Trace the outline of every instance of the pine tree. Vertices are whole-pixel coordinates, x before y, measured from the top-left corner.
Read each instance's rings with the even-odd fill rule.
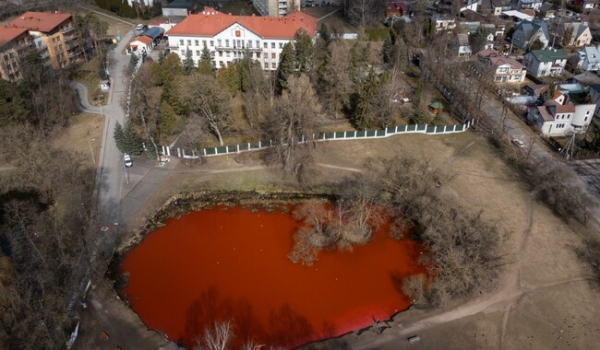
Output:
[[[328,44],[331,39],[331,33],[328,26],[327,27],[326,23],[322,23],[319,33],[320,33],[321,40],[322,38]]]
[[[373,69],[371,69],[368,74],[367,78],[361,86],[357,97],[358,97],[355,110],[354,111],[353,122],[357,129],[363,130],[370,126],[369,116],[370,112],[370,107],[378,85],[378,81]]]
[[[214,66],[212,56],[206,44],[204,44],[204,45],[198,65],[198,67],[200,74],[209,75],[213,75],[214,73]]]
[[[383,63],[389,63],[391,60],[392,42],[392,38],[391,33],[386,36],[386,37],[383,43],[382,48],[382,57]]]
[[[121,124],[117,121],[115,126],[113,135],[117,148],[123,153],[128,153],[125,151],[126,149],[124,142],[125,138],[123,129]]]
[[[294,38],[295,58],[295,66],[296,70],[300,73],[304,73],[308,72],[312,70],[314,54],[314,46],[311,38],[307,32],[303,29],[299,29],[295,34]]]
[[[123,148],[122,152],[132,154],[139,154],[143,152],[143,148],[142,141],[137,134],[133,128],[132,124],[128,120],[123,129]]]
[[[184,73],[187,75],[189,75],[195,67],[194,61],[192,55],[192,51],[188,49],[186,53],[186,57],[184,61],[183,62]]]
[[[129,66],[131,70],[134,70],[138,63],[139,59],[139,57],[134,53],[132,53],[130,59]]]
[[[276,79],[278,93],[282,94],[281,93],[288,88],[288,77],[294,72],[295,54],[293,46],[289,43],[286,43],[280,55],[280,59],[278,68],[277,73],[277,81]]]
[[[231,94],[234,95],[241,90],[241,82],[240,71],[238,67],[238,63],[230,63],[225,67],[220,69],[217,75],[217,79],[222,85],[226,87]]]
[[[158,129],[161,135],[170,135],[173,131],[173,127],[177,118],[177,116],[174,110],[166,101],[162,101],[160,107],[160,113],[159,118]]]

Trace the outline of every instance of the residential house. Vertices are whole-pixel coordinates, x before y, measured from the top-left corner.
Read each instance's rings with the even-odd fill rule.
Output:
[[[595,117],[600,118],[600,84],[595,84],[597,85],[591,85],[589,91],[589,97],[590,95],[591,102],[595,103],[597,107],[596,108],[594,114]]]
[[[585,71],[596,71],[600,70],[600,50],[595,46],[586,46],[586,47],[575,53],[575,57],[579,60],[577,64],[578,67]]]
[[[446,15],[438,14],[434,14],[431,18],[432,24],[434,25],[436,33],[439,33],[443,31],[453,30],[456,26],[456,19],[453,17]]]
[[[536,77],[554,76],[558,76],[562,74],[568,58],[568,55],[564,49],[549,49],[547,50],[533,50],[526,54],[523,59],[523,63],[531,74]]]
[[[386,18],[389,18],[393,16],[397,17],[401,17],[407,14],[407,5],[403,2],[391,2],[387,4],[386,11]]]
[[[498,16],[502,15],[502,13],[506,11],[510,11],[512,9],[511,2],[510,0],[490,0],[491,9],[491,13],[496,16]]]
[[[563,46],[571,46],[582,47],[590,44],[592,39],[592,35],[589,27],[586,23],[576,22],[571,23],[565,23],[561,35],[561,41],[560,41]],[[570,35],[570,37],[564,37]]]
[[[18,81],[23,78],[23,72],[21,63],[28,51],[32,49],[33,45],[33,38],[31,37],[26,29],[12,26],[0,26],[0,76],[2,79],[14,82]]]
[[[529,109],[527,116],[528,121],[534,124],[541,132],[545,136],[554,136],[556,137],[565,136],[573,132],[584,132],[590,124],[594,112],[596,108],[596,104],[581,104],[575,105],[571,103],[566,95],[557,92],[553,98],[548,100],[541,106],[534,106]]]
[[[549,85],[545,84],[534,84],[532,85],[526,85],[522,90],[523,94],[531,96],[539,97],[541,95],[545,94],[549,89]]]
[[[56,11],[54,12],[27,12],[13,20],[9,25],[29,30],[29,34],[33,37],[36,47],[43,52],[43,57],[47,55],[49,64],[56,69],[67,66],[71,63],[79,60],[83,58],[83,49],[78,41],[73,19],[71,14]]]
[[[582,88],[587,87],[594,85],[600,84],[600,77],[596,74],[589,71],[586,71],[582,73],[577,75],[576,75],[569,79],[569,82],[580,84]]]
[[[252,0],[253,6],[261,16],[281,17],[285,16],[289,13],[292,13],[300,9],[301,5],[300,0]]]
[[[514,46],[522,50],[527,50],[535,42],[539,40],[542,48],[546,48],[548,46],[550,38],[546,22],[540,22],[522,21],[516,25],[516,26],[511,39]]]
[[[512,1],[513,7],[514,9],[519,11],[526,10],[531,9],[529,10],[539,11],[542,5],[543,1],[541,0],[514,0]]]
[[[470,44],[469,43],[469,35],[465,33],[460,33],[462,34],[457,34],[454,40],[454,47],[457,52],[459,58],[460,57],[469,57],[472,53]]]
[[[170,17],[174,16],[183,17],[187,16],[194,8],[194,3],[190,0],[175,0],[162,6],[162,15],[165,17]]]
[[[544,2],[540,8],[539,13],[540,11],[540,17],[543,19],[551,19],[555,18],[556,12],[554,9],[553,4],[550,2]]]
[[[493,81],[497,83],[520,83],[525,80],[526,72],[526,68],[520,63],[514,59],[505,56],[495,51],[489,50],[484,50],[478,53],[478,60],[491,65],[495,68]]]
[[[576,6],[581,8],[584,10],[588,10],[595,9],[600,7],[600,0],[573,0],[571,3]]]
[[[167,32],[170,51],[178,54],[183,61],[188,51],[192,53],[192,58],[196,64],[200,58],[202,49],[206,46],[212,54],[214,63],[217,68],[225,67],[228,63],[240,60],[245,57],[249,57],[255,62],[259,63],[264,70],[276,70],[278,66],[281,52],[285,44],[293,42],[295,33],[300,29],[305,30],[314,39],[317,28],[316,18],[298,11],[283,17],[241,16],[227,15],[205,6],[204,11],[188,16],[174,27]]]

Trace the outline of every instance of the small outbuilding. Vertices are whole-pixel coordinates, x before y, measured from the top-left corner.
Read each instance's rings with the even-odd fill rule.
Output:
[[[100,80],[99,86],[100,90],[104,92],[108,92],[110,88],[110,81],[108,80],[102,80],[101,82]]]
[[[187,16],[194,8],[194,3],[190,0],[175,0],[168,4],[162,6],[162,14],[164,17],[177,16]]]
[[[146,54],[150,51],[153,46],[153,39],[147,36],[143,35],[134,40],[129,44],[128,53],[133,54],[140,56]]]

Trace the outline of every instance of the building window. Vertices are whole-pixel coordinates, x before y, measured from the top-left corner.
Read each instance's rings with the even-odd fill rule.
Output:
[[[283,47],[283,43],[279,43],[279,49],[282,49]]]
[[[251,40],[249,40],[248,43],[248,48],[252,48],[253,45]]]
[[[230,53],[228,50],[226,53],[226,57],[230,57]]]
[[[268,43],[266,42],[264,42],[264,48],[267,49],[268,47]]]
[[[256,40],[256,48],[260,48],[260,44],[259,40]]]
[[[237,57],[237,51],[233,51],[233,57]]]
[[[587,115],[584,119],[584,122],[587,122],[588,118]]]
[[[212,40],[210,40],[210,47],[213,47],[215,45],[213,43],[215,42]]]
[[[217,46],[220,47],[222,46],[222,43],[221,39],[217,39]]]
[[[219,61],[219,67],[223,67],[223,62],[221,61]]]
[[[229,47],[229,40],[227,39],[225,39],[225,47]]]
[[[181,50],[181,56],[185,56],[186,55],[185,50]]]
[[[587,113],[584,115],[589,116],[590,112],[589,110],[585,112]]]
[[[221,51],[219,51],[219,57],[223,57],[223,52]]]
[[[183,46],[184,45],[184,41],[182,38],[180,41],[180,45]]]
[[[203,40],[202,42],[204,47],[205,46],[207,45],[206,40]]]
[[[266,58],[264,59],[268,58],[268,53],[265,52],[263,55],[263,58]]]
[[[200,56],[201,55],[199,50],[196,50],[196,56]]]
[[[199,40],[195,40],[195,46],[199,46]]]
[[[274,61],[271,65],[274,70],[276,68],[276,64]]]
[[[271,48],[274,49],[276,48],[276,43],[274,42],[271,43]]]
[[[191,40],[187,40],[188,47],[189,46],[193,45],[192,44]]]
[[[272,59],[276,59],[276,53],[272,53],[271,56]]]

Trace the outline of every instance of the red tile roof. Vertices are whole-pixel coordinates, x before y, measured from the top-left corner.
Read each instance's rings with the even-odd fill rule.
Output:
[[[298,29],[303,28],[313,37],[317,31],[316,19],[308,14],[298,11],[292,13],[284,17],[237,16],[224,14],[213,9],[206,7],[202,13],[189,15],[185,19],[170,30],[167,35],[183,35],[214,36],[234,24],[237,23],[259,36],[263,38],[269,38],[292,39]]]
[[[137,41],[146,44],[144,45],[148,45],[152,43],[152,38],[143,35],[139,37],[132,41],[132,43]]]
[[[10,42],[27,31],[27,29],[23,28],[13,27],[15,26],[6,25],[8,26],[1,26],[0,29],[0,47],[1,47]]]
[[[67,13],[53,12],[27,12],[15,19],[10,23],[18,27],[26,28],[30,30],[44,32],[49,32],[53,30],[62,23],[67,20],[71,18],[71,14]]]

